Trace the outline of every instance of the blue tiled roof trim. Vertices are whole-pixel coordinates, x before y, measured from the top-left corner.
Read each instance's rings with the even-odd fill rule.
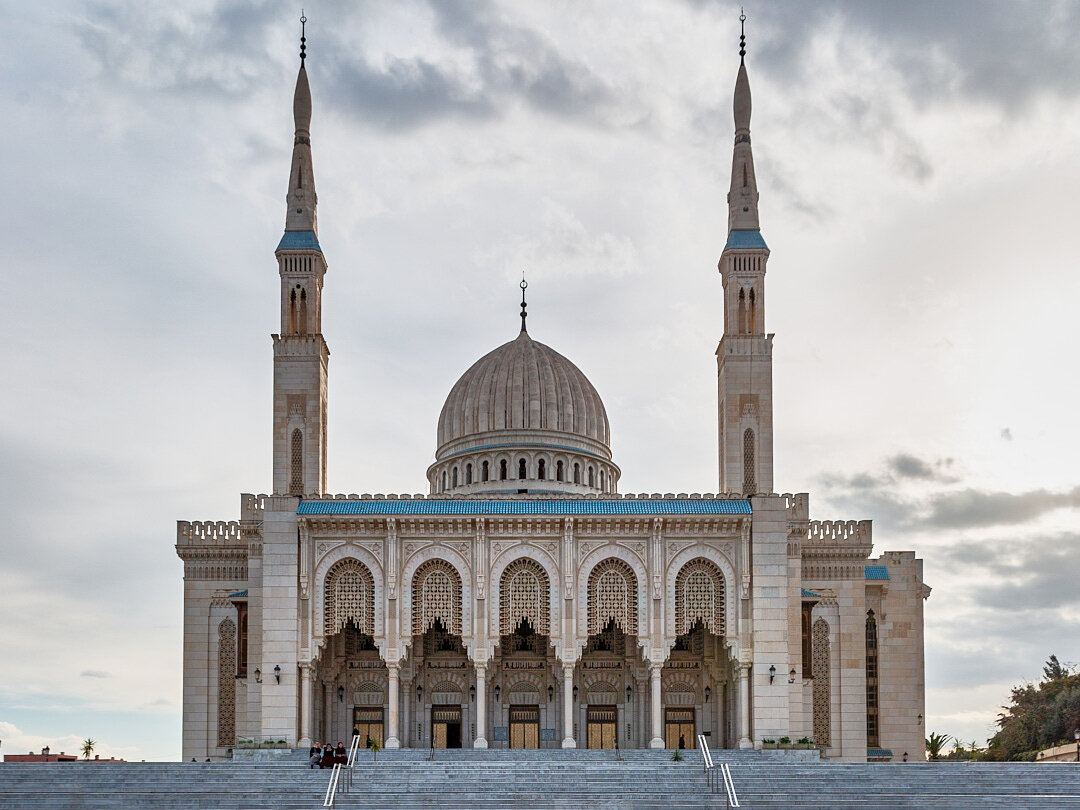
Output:
[[[751,515],[750,501],[741,499],[675,500],[516,500],[365,500],[301,501],[296,512],[300,515],[715,515]]]
[[[865,568],[865,580],[891,580],[886,566],[880,565],[867,565]]]
[[[892,758],[894,755],[891,749],[877,748],[867,748],[867,758]]]
[[[737,249],[762,249],[769,250],[759,230],[731,230],[729,234],[724,250]]]
[[[229,594],[229,598],[240,597],[248,597],[248,591],[249,590],[245,589]]]
[[[275,251],[288,250],[315,250],[322,252],[317,236],[313,231],[285,231],[282,238]]]
[[[801,588],[801,594],[802,598],[822,598],[821,595],[810,590],[805,588]]]

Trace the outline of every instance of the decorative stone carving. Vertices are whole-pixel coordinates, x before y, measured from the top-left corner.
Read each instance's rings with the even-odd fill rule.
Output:
[[[324,635],[331,636],[351,622],[360,632],[371,636],[375,636],[374,582],[370,570],[356,559],[347,558],[335,564],[327,573],[324,588]]]
[[[705,628],[719,636],[724,636],[726,631],[725,612],[725,582],[723,574],[717,565],[705,558],[697,558],[683,565],[676,579],[675,592],[676,634],[681,635],[689,631],[700,619]]]
[[[545,636],[550,635],[550,592],[547,572],[536,561],[526,558],[521,558],[511,563],[504,569],[500,584],[500,634],[504,636],[512,634],[522,619],[526,619],[538,635]]]
[[[217,745],[222,747],[235,745],[236,740],[236,625],[232,619],[226,618],[219,624],[218,653],[218,702]]]
[[[447,561],[436,558],[423,563],[416,571],[413,577],[413,592],[412,596],[413,612],[413,635],[420,635],[427,631],[438,618],[450,633],[461,636],[462,632],[462,586],[461,579],[456,569]]]
[[[628,635],[637,635],[638,631],[637,619],[637,579],[630,565],[618,558],[609,558],[596,565],[591,572],[588,583],[588,635],[597,635],[610,620],[614,620],[616,625]]]

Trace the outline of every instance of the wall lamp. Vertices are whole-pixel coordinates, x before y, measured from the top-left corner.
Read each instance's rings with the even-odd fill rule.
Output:
[[[549,685],[547,690],[549,698],[550,703],[553,699],[554,694],[554,690],[553,686]]]
[[[417,701],[420,702],[422,699],[423,689],[423,685],[417,685],[416,690]]]
[[[576,701],[578,697],[578,686],[575,684],[572,691],[573,700]]]
[[[345,693],[345,688],[341,685],[338,686],[337,693],[339,700],[339,702],[343,702],[344,697]]]
[[[469,691],[470,701],[474,701],[476,696],[476,689],[475,685],[470,685]]]
[[[705,703],[708,703],[711,697],[711,688],[708,686],[706,686],[704,692],[704,697]]]
[[[494,693],[495,701],[498,702],[500,698],[501,692],[501,687],[497,684],[496,684],[493,691]]]
[[[908,752],[905,751],[902,758],[904,763],[908,761]]]
[[[274,673],[276,681],[276,683],[280,684],[281,671],[281,667],[279,665],[275,665],[274,669]]]
[[[791,684],[795,683],[797,673],[795,668],[792,668],[789,672],[789,678],[788,683]]]
[[[262,683],[262,674],[260,669],[256,668],[254,674],[256,683]]]
[[[769,672],[769,682],[771,685],[774,681],[776,671],[776,667],[774,665],[770,665]]]
[[[631,700],[632,696],[633,689],[632,691],[632,686],[628,684],[625,689],[626,695],[626,701],[628,704]]]

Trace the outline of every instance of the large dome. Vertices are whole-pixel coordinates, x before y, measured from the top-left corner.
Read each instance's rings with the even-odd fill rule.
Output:
[[[590,381],[570,360],[521,331],[517,338],[495,349],[474,363],[453,386],[439,417],[436,463],[428,470],[432,491],[486,492],[497,491],[614,491],[619,472],[611,462],[610,429],[603,402]]]

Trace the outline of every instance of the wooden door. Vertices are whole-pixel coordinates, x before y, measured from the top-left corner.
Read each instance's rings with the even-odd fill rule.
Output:
[[[509,715],[510,721],[510,748],[523,749],[534,749],[539,748],[539,706],[511,706]]]
[[[694,708],[674,708],[668,707],[665,711],[665,746],[669,749],[692,749],[696,747]]]
[[[615,706],[588,706],[587,711],[587,747],[591,749],[612,749],[616,747],[617,724],[617,712]]]
[[[383,743],[383,708],[353,707],[353,723],[359,734],[361,747],[367,747],[374,740],[381,747]]]

